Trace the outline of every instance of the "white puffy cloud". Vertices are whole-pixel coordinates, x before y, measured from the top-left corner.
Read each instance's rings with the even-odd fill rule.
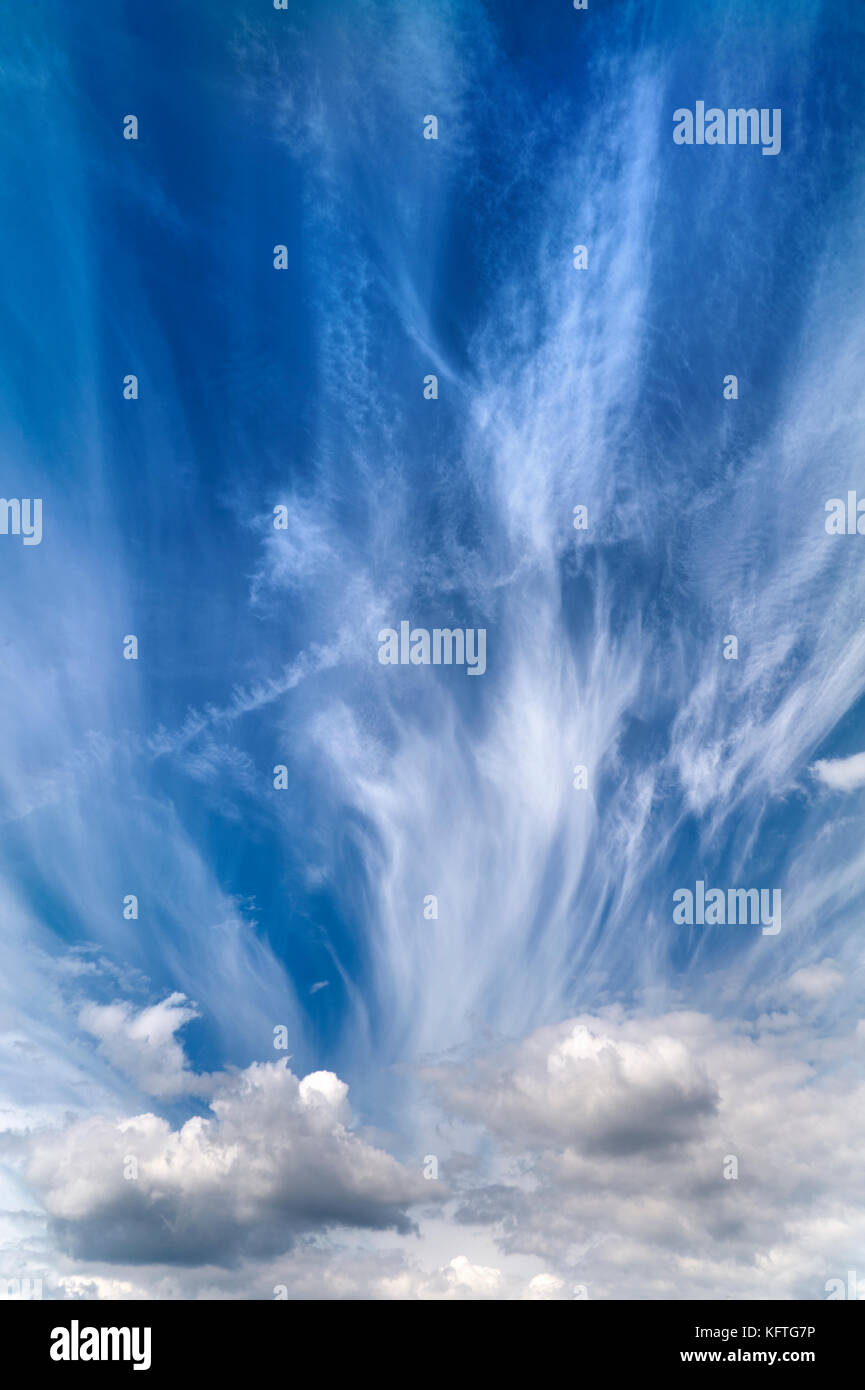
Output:
[[[803,967],[793,973],[788,983],[791,990],[814,1000],[825,999],[836,991],[844,982],[844,974],[832,960],[826,960],[810,966]]]
[[[468,1227],[487,1226],[507,1254],[535,1255],[569,1288],[584,1283],[590,1298],[823,1298],[827,1280],[855,1267],[865,1233],[865,1085],[846,1059],[861,1054],[861,1034],[823,1039],[798,1021],[788,1030],[717,1020],[690,1011],[657,1018],[630,1018],[612,1010],[543,1029],[498,1054],[429,1070],[445,1109],[465,1124],[480,1125],[494,1137],[498,1159],[485,1186],[474,1178],[464,1184],[455,1217]]]
[[[419,1200],[435,1201],[428,1183],[348,1129],[347,1085],[330,1072],[315,1072],[299,1080],[282,1062],[255,1064],[236,1075],[215,1080],[210,1116],[192,1116],[178,1131],[153,1113],[120,1120],[96,1116],[34,1136],[24,1174],[31,1188],[39,1194],[61,1247],[80,1257],[128,1263],[231,1264],[242,1254],[265,1256],[289,1249],[298,1234],[341,1225],[410,1230],[406,1207]]]
[[[865,753],[860,753],[845,758],[817,760],[811,767],[811,771],[816,778],[832,789],[844,792],[853,791],[865,785]]]
[[[348,1086],[329,1070],[296,1078],[283,1063],[257,1064],[235,1075],[215,1078],[210,1110],[175,1129],[152,1113],[121,1119],[98,1116],[32,1136],[22,1175],[48,1215],[55,1250],[45,1286],[61,1297],[273,1297],[277,1287],[289,1298],[451,1300],[657,1298],[824,1298],[828,1281],[855,1267],[865,1234],[865,1087],[849,1062],[863,1050],[862,1026],[843,1039],[820,1035],[797,1015],[771,1015],[753,1024],[682,1011],[654,1017],[628,1016],[619,1008],[571,1019],[476,1058],[427,1069],[441,1108],[438,1130],[442,1181],[430,1184],[349,1128]],[[137,1161],[137,1179],[122,1176],[130,1157]],[[20,1270],[43,1276],[35,1255]]]
[[[628,1154],[665,1148],[696,1133],[703,1118],[714,1110],[717,1098],[711,1081],[682,1040],[664,1031],[632,1041],[626,1032],[573,1020],[536,1033],[508,1055],[479,1060],[470,1071],[456,1078],[447,1070],[427,1073],[441,1082],[449,1106],[479,1121],[512,1144],[576,1143],[588,1153]]]
[[[539,1301],[547,1301],[560,1298],[565,1287],[564,1281],[556,1276],[543,1273],[532,1278],[523,1296],[524,1300]]]
[[[447,1277],[452,1284],[464,1286],[473,1293],[489,1294],[497,1291],[502,1283],[502,1273],[501,1269],[472,1264],[465,1256],[460,1255],[450,1261]]]

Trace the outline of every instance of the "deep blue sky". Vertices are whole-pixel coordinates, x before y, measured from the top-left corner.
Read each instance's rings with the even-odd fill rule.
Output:
[[[393,1153],[423,1153],[429,1112],[417,1096],[416,1067],[603,1008],[680,1008],[753,1025],[793,974],[831,961],[843,979],[813,1024],[821,1038],[855,1027],[861,995],[860,774],[835,762],[863,750],[862,538],[825,535],[824,502],[865,484],[861,461],[862,8],[856,3],[628,3],[374,4],[189,1],[33,3],[0,19],[0,210],[3,494],[44,499],[43,544],[0,536],[4,607],[0,862],[10,920],[8,1026],[65,1055],[69,1069],[45,1076],[3,1061],[10,1109],[48,1119],[79,1104],[142,1108],[141,1091],[79,1024],[87,1002],[145,1008],[178,991],[197,1006],[182,1032],[189,1065],[199,1074],[273,1060],[272,1027],[287,1024],[296,1071],[338,1071],[363,1122],[389,1131]],[[696,881],[784,890],[782,935],[675,929],[671,893]],[[418,625],[487,628],[487,673],[380,666],[376,633],[406,618]],[[674,145],[672,111],[695,104],[782,109],[782,151]],[[151,1107],[176,1123],[207,1105],[176,1090]],[[574,763],[590,766],[590,792],[570,787]],[[140,896],[139,921],[121,919],[126,893]],[[574,504],[589,506],[589,532],[572,529]],[[738,635],[739,661],[722,660],[722,637]],[[138,374],[140,399],[122,399],[125,374]],[[574,244],[589,246],[589,270],[572,268]],[[273,765],[289,767],[289,790],[273,790]],[[121,659],[127,633],[141,642],[138,662]],[[439,116],[439,140],[421,138],[426,114]],[[739,400],[722,399],[725,374],[738,376]],[[275,505],[289,507],[289,530],[273,531]],[[121,138],[127,113],[139,117],[138,141]],[[421,394],[427,372],[439,376],[439,400]],[[440,898],[437,923],[421,914],[428,893]],[[274,245],[288,246],[288,270],[273,269]]]

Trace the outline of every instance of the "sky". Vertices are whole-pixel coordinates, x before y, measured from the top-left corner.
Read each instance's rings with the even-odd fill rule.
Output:
[[[865,538],[827,530],[827,503],[865,489],[862,81],[865,15],[856,0],[604,0],[485,4],[478,0],[149,0],[34,1],[0,16],[1,492],[8,499],[41,499],[41,534],[0,533],[0,1297],[35,1279],[50,1299],[820,1299],[857,1269],[865,1298],[865,847]],[[400,626],[485,632],[485,667],[382,662],[382,634]],[[780,111],[780,145],[676,143],[675,114],[696,107]],[[774,922],[675,920],[674,893],[780,894]]]

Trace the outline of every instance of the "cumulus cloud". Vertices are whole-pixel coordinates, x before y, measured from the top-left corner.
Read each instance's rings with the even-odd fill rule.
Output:
[[[156,1115],[93,1117],[30,1137],[23,1177],[48,1214],[52,1236],[65,1261],[48,1280],[63,1297],[244,1297],[430,1299],[823,1298],[827,1281],[854,1267],[865,1232],[865,1085],[842,1060],[862,1046],[864,1023],[842,1044],[806,1026],[797,1014],[768,1016],[754,1024],[685,1010],[651,1017],[612,1008],[538,1030],[521,1041],[423,1071],[439,1100],[440,1182],[430,1183],[352,1130],[346,1084],[330,1071],[295,1077],[283,1063],[258,1064],[217,1081],[208,1112],[174,1129]],[[449,1135],[476,1149],[472,1163],[459,1148],[448,1158]],[[420,1237],[407,1247],[400,1238],[414,1230]]]
[[[768,1029],[684,1011],[650,1019],[612,1010],[541,1030],[504,1052],[427,1071],[450,1114],[483,1127],[495,1142],[494,1181],[466,1181],[455,1217],[464,1224],[494,1230],[501,1250],[542,1258],[554,1278],[586,1284],[589,1298],[822,1298],[826,1280],[854,1265],[865,1234],[865,1180],[860,1158],[865,1141],[865,1086],[859,1076],[837,1066],[838,1045],[795,1022],[789,1030]],[[861,1036],[847,1038],[843,1053],[861,1050]]]
[[[846,792],[853,791],[865,785],[865,753],[860,753],[845,758],[817,760],[811,767],[811,771],[816,778],[831,789]]]
[[[511,1144],[524,1144],[530,1148],[553,1143],[572,1144],[589,1154],[624,1155],[664,1149],[692,1138],[717,1105],[716,1089],[682,1040],[665,1032],[631,1040],[626,1031],[582,1021],[569,1021],[536,1033],[504,1058],[480,1059],[467,1074],[443,1069],[426,1073],[438,1083],[449,1107],[481,1122]]]
[[[94,1115],[59,1132],[44,1132],[34,1137],[26,1166],[26,1181],[41,1199],[61,1247],[81,1258],[135,1263],[230,1264],[243,1254],[265,1256],[289,1249],[298,1235],[340,1225],[411,1230],[407,1207],[418,1200],[435,1201],[430,1185],[348,1129],[347,1085],[331,1072],[314,1072],[299,1080],[283,1063],[263,1063],[217,1081],[208,1116],[194,1116],[177,1130],[152,1113],[119,1120]]]
[[[447,1274],[451,1283],[464,1286],[473,1293],[495,1293],[502,1283],[502,1272],[497,1268],[474,1265],[463,1255],[451,1259]]]
[[[565,1285],[563,1280],[554,1275],[540,1274],[532,1278],[523,1296],[524,1300],[535,1301],[548,1301],[560,1298]]]
[[[789,980],[789,987],[793,992],[801,994],[815,1000],[825,999],[836,991],[844,982],[844,974],[832,960],[826,960],[810,966],[803,967],[793,973]]]

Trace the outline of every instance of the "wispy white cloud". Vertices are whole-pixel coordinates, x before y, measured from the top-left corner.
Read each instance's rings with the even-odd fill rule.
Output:
[[[99,1049],[115,1067],[131,1076],[144,1093],[165,1099],[182,1095],[207,1093],[207,1078],[195,1076],[189,1067],[182,1047],[176,1037],[178,1030],[200,1014],[176,991],[157,1004],[136,1011],[127,1003],[121,1002],[103,1006],[89,1003],[81,1010],[79,1021],[84,1031],[99,1040]]]

